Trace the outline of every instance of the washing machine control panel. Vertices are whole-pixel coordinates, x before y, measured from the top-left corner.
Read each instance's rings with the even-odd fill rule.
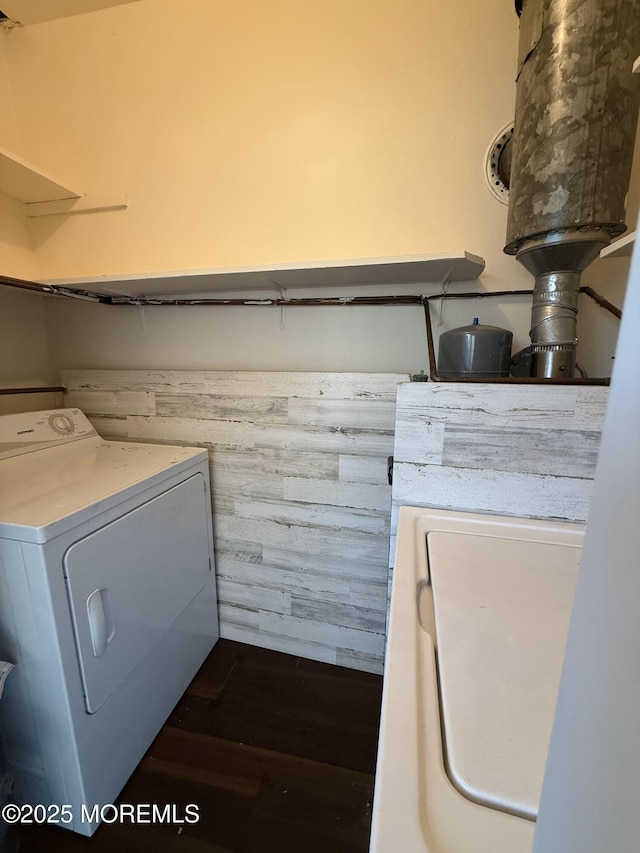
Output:
[[[84,414],[78,409],[55,410],[0,416],[0,458],[5,458],[51,447],[71,441],[98,436],[96,432]]]
[[[74,418],[67,414],[62,414],[58,412],[55,412],[49,416],[48,421],[49,426],[56,434],[64,436],[70,436],[74,434],[76,428]]]

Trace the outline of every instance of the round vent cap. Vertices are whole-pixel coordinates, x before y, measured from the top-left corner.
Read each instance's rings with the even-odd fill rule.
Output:
[[[510,143],[513,136],[514,127],[512,121],[498,133],[491,144],[487,155],[485,171],[485,177],[489,188],[493,195],[502,203],[508,204],[509,198],[509,178],[511,159]]]

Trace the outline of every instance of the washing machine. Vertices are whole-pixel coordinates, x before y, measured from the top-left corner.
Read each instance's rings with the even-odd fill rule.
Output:
[[[0,735],[11,775],[16,779],[15,800],[20,803],[66,808],[60,826],[91,836],[98,825],[99,809],[115,799],[218,638],[208,459],[204,449],[103,440],[78,408],[0,416],[0,659],[15,665],[6,680],[0,702]]]
[[[581,524],[404,506],[399,511],[373,808],[370,853],[531,853],[548,748],[585,529]]]

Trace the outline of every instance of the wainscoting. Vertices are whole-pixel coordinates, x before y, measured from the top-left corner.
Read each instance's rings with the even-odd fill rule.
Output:
[[[436,383],[410,383],[398,388],[394,464],[391,555],[394,551],[398,508],[403,505],[417,505],[536,518],[553,518],[574,521],[586,521],[609,388],[597,386],[573,386]]]
[[[131,370],[62,370],[62,381],[67,389],[65,406],[83,409],[104,439],[199,445],[209,449],[214,507],[214,530],[221,633],[226,638],[371,672],[381,673],[384,649],[391,492],[387,479],[387,458],[393,453],[396,389],[410,378],[403,374],[344,374]]]

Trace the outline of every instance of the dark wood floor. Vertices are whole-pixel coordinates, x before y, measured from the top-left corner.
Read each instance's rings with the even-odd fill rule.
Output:
[[[200,820],[192,825],[103,823],[91,840],[56,827],[20,828],[21,853],[93,851],[150,851],[178,853],[366,853],[368,847],[382,681],[381,677],[324,664],[221,639],[208,658],[122,792],[118,803],[177,804],[180,813],[190,802],[198,806]]]

